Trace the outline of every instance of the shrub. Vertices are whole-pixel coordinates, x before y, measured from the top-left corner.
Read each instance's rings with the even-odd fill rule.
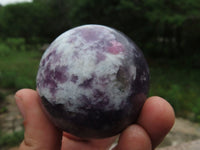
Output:
[[[0,87],[5,88],[9,88],[13,89],[14,86],[15,88],[15,81],[17,77],[16,72],[14,71],[6,71],[8,72],[4,71],[2,72],[0,72]]]
[[[5,134],[3,135],[0,131],[0,147],[9,147],[19,145],[19,143],[23,140],[24,136],[24,131],[17,131],[19,132],[15,132],[11,134]]]
[[[19,76],[20,77],[16,78],[15,83],[15,88],[17,89],[26,88],[30,88],[35,89],[35,80],[33,79],[31,79],[27,77]]]
[[[10,47],[5,44],[0,44],[0,56],[4,57],[9,55],[11,51],[11,49],[9,48]]]
[[[5,98],[5,94],[3,94],[0,90],[0,104]]]
[[[12,50],[25,50],[25,39],[23,38],[7,38],[5,42]]]

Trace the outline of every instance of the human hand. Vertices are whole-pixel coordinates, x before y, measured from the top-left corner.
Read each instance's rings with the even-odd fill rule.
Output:
[[[95,139],[87,140],[78,138],[71,135],[65,132],[58,130],[46,117],[42,110],[40,103],[40,98],[37,92],[33,90],[28,89],[24,89],[17,92],[15,96],[16,102],[21,113],[24,118],[24,126],[25,128],[24,139],[20,146],[20,150],[108,150],[114,141],[116,140],[117,136],[104,139]],[[175,117],[173,109],[169,103],[163,99],[159,97],[149,97],[143,107],[140,115],[138,119],[137,124],[133,124],[123,131],[119,137],[119,140],[116,146],[112,150],[151,150],[155,148],[160,143],[171,128],[173,126]]]

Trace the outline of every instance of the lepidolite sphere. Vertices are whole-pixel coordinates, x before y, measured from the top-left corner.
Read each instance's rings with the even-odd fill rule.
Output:
[[[37,89],[41,98],[44,111],[57,127],[76,136],[84,138],[103,138],[113,136],[119,133],[129,125],[135,122],[146,99],[149,86],[149,72],[147,64],[142,53],[136,45],[130,39],[120,32],[114,29],[100,25],[86,25],[74,28],[60,35],[48,48],[45,52],[41,60],[37,76]]]

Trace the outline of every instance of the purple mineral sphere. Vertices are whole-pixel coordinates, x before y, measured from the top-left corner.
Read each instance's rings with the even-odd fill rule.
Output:
[[[149,70],[145,59],[142,53],[136,45],[130,39],[120,32],[114,29],[100,25],[86,25],[74,28],[60,35],[49,47],[45,52],[41,60],[37,76],[37,89],[42,101],[42,105],[46,114],[57,127],[73,135],[84,138],[103,138],[113,136],[119,133],[129,125],[136,122],[137,118],[146,99],[149,87]]]

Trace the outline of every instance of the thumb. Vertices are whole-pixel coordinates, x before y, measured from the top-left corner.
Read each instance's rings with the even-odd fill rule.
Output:
[[[62,133],[56,129],[46,117],[42,110],[40,103],[40,98],[36,91],[28,89],[25,89],[18,91],[15,96],[16,102],[18,107],[24,118],[24,126],[25,128],[24,139],[20,146],[20,150],[59,150],[61,146],[61,143]]]

